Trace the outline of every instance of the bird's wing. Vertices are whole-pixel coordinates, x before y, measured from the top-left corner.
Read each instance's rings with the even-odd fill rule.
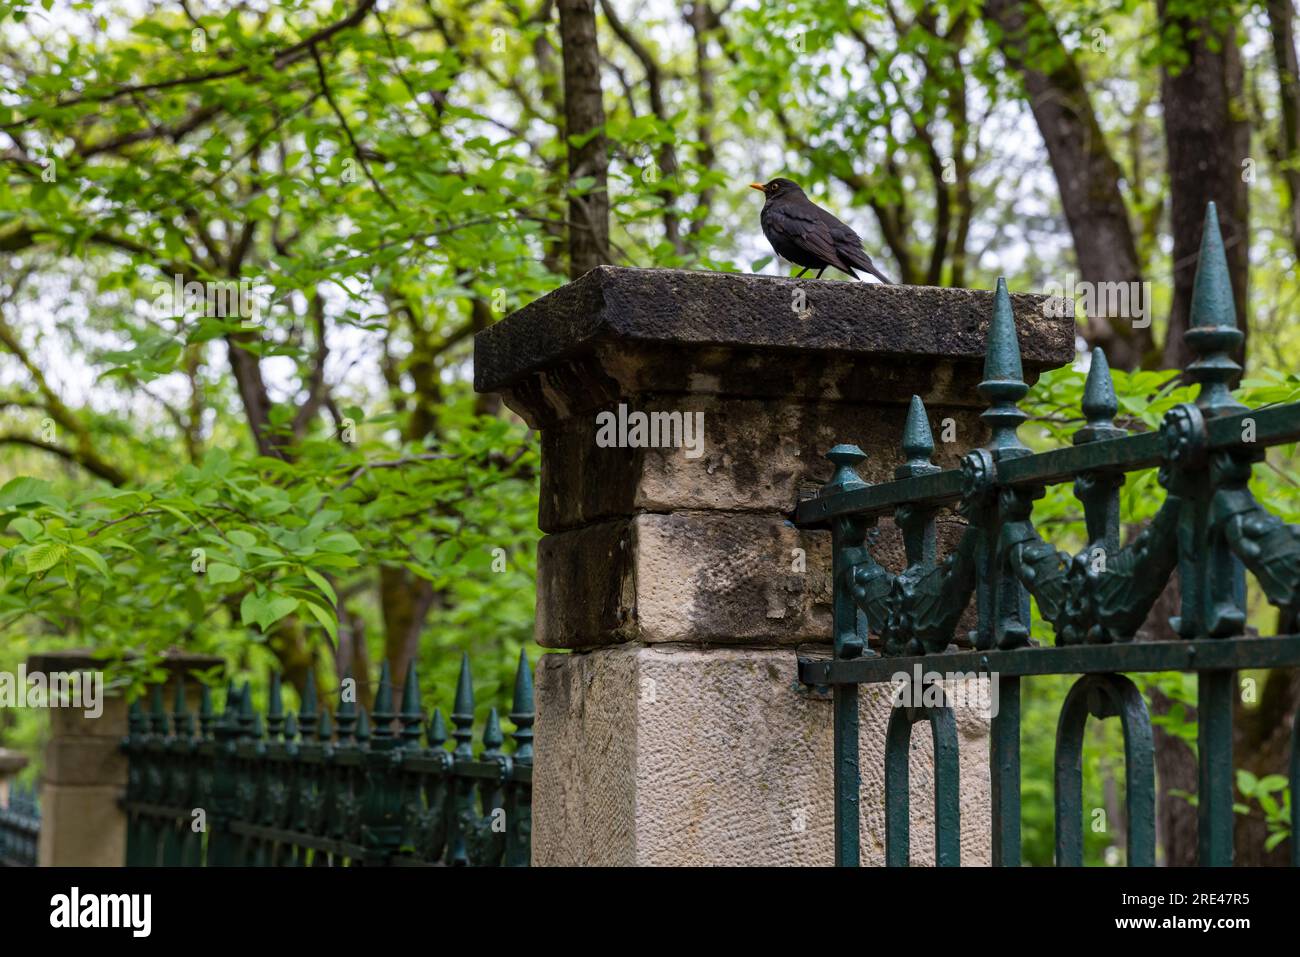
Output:
[[[853,229],[841,221],[828,211],[814,204],[813,206],[820,220],[825,223],[833,239],[838,243],[854,244],[861,246],[862,240]]]
[[[837,268],[842,268],[842,262],[831,230],[822,218],[809,211],[792,204],[782,204],[770,219],[770,225],[773,231],[789,238],[805,249]]]
[[[819,207],[815,207],[821,219],[827,226],[840,258],[847,264],[864,270],[886,283],[891,283],[874,265],[873,261],[863,248],[861,237],[850,227],[840,221],[829,212]]]

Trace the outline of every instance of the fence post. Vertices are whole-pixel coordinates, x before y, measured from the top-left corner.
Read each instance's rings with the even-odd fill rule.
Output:
[[[126,822],[118,803],[126,782],[126,763],[119,746],[127,731],[125,700],[106,692],[100,704],[102,712],[73,707],[51,706],[49,738],[44,748],[41,791],[42,823],[38,849],[39,866],[121,866],[125,860]],[[56,677],[92,674],[101,666],[85,651],[58,651],[30,656],[26,664],[27,675],[42,675],[47,682]]]
[[[120,694],[100,683],[103,694],[95,708],[59,706],[50,701],[50,730],[43,757],[41,798],[42,818],[38,860],[41,866],[122,866],[126,861],[127,819],[120,805],[127,782],[127,763],[121,746],[128,732],[127,704]],[[49,687],[71,675],[93,676],[101,671],[104,664],[83,649],[39,653],[30,657],[25,665],[29,681],[38,675]],[[223,660],[212,656],[171,653],[161,663],[174,676],[221,665]]]
[[[476,389],[496,393],[542,435],[537,638],[542,646],[579,653],[544,656],[538,667],[533,813],[533,864],[832,864],[835,832],[831,701],[798,685],[795,650],[829,649],[833,629],[828,532],[800,532],[789,522],[794,503],[832,477],[822,451],[841,441],[867,452],[856,473],[870,483],[890,480],[905,456],[898,446],[914,393],[923,399],[937,440],[934,464],[947,468],[987,437],[978,393],[993,295],[986,291],[806,281],[728,274],[601,267],[477,335],[475,361]],[[887,687],[861,691],[860,755],[861,778],[860,849],[863,864],[883,863],[883,749],[890,708]],[[990,861],[987,719],[958,710],[963,864]],[[1043,296],[1013,296],[1027,381],[1073,358],[1073,319],[1044,317]],[[932,772],[930,742],[916,736],[914,858],[933,860],[933,828],[922,793]],[[873,555],[893,572],[904,566],[905,541],[897,528],[865,529]],[[963,526],[944,512],[936,522],[938,549],[948,551]],[[857,615],[836,614],[837,641],[853,640]]]

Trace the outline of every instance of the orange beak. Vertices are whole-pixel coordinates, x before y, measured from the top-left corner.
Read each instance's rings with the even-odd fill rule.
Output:
[[[760,191],[764,191],[764,184],[758,183],[750,183],[749,188],[755,189]]]

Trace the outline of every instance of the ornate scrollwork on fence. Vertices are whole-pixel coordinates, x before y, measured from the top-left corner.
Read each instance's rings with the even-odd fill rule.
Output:
[[[1285,523],[1268,512],[1255,498],[1247,486],[1253,458],[1227,452],[1215,454],[1211,466],[1215,493],[1211,509],[1211,519],[1217,532],[1223,536],[1232,552],[1256,578],[1269,601],[1293,617],[1300,612],[1300,527]]]
[[[1203,386],[1199,401],[1170,409],[1157,436],[1131,436],[1112,422],[1119,406],[1103,351],[1094,350],[1082,402],[1085,424],[1075,433],[1073,455],[1064,468],[1021,445],[1016,431],[1026,417],[1015,404],[1026,393],[1009,295],[1004,282],[996,290],[981,392],[991,403],[982,416],[991,426],[990,443],[961,457],[959,493],[926,494],[942,471],[932,464],[933,443],[922,399],[913,396],[901,442],[905,460],[892,484],[878,487],[882,506],[839,510],[832,521],[865,528],[889,512],[903,533],[908,559],[905,569],[893,574],[871,556],[869,534],[859,545],[843,534],[836,556],[835,588],[844,590],[885,655],[938,654],[949,647],[966,606],[977,596],[980,622],[968,639],[975,648],[1012,649],[1030,644],[1027,595],[1032,595],[1060,646],[1131,641],[1172,575],[1181,566],[1188,581],[1184,613],[1176,622],[1184,637],[1239,635],[1245,622],[1233,556],[1256,575],[1269,601],[1294,613],[1300,609],[1300,530],[1279,521],[1254,499],[1246,485],[1262,444],[1212,442],[1208,421],[1247,412],[1227,391],[1236,326],[1221,311],[1231,303],[1212,287],[1227,280],[1201,270],[1189,341],[1198,357],[1187,372]],[[1041,537],[1032,520],[1033,503],[1050,483],[1072,478],[1087,528],[1087,544],[1076,553],[1063,552]],[[1121,548],[1119,540],[1119,494],[1126,472],[1156,464],[1167,497],[1153,520]],[[837,472],[805,514],[812,519],[849,494],[869,489],[855,469],[866,456],[856,446],[840,445],[828,454]],[[935,521],[948,505],[970,524],[956,548],[942,560],[935,555]],[[1265,445],[1288,439],[1300,416],[1293,407]]]
[[[991,719],[990,761],[994,798],[994,863],[1019,863],[1020,678],[1042,674],[1082,674],[1063,711],[1057,773],[1067,799],[1058,803],[1058,862],[1081,860],[1077,770],[1084,720],[1118,715],[1123,719],[1133,821],[1128,850],[1133,862],[1152,863],[1154,833],[1149,720],[1137,689],[1122,672],[1197,671],[1199,861],[1205,864],[1231,864],[1233,825],[1232,717],[1237,668],[1300,667],[1300,530],[1271,514],[1249,491],[1251,472],[1269,447],[1300,442],[1300,402],[1252,410],[1236,401],[1229,388],[1240,369],[1232,354],[1240,342],[1223,242],[1212,203],[1207,211],[1186,340],[1196,357],[1185,372],[1200,388],[1195,401],[1169,409],[1158,432],[1131,434],[1114,425],[1118,402],[1103,351],[1094,349],[1081,405],[1085,421],[1068,448],[1033,453],[1016,434],[1026,415],[1016,405],[1026,395],[1010,297],[1002,280],[995,291],[982,383],[990,440],[962,456],[959,469],[940,470],[930,462],[933,446],[923,404],[914,396],[903,432],[904,461],[892,482],[869,486],[855,471],[865,456],[855,445],[837,445],[827,456],[837,466],[832,481],[797,509],[796,525],[832,528],[834,657],[801,659],[801,680],[833,689],[835,722],[836,852],[840,864],[858,863],[858,684],[888,681],[908,667],[898,656],[925,656],[956,674],[982,673],[999,682],[999,709]],[[1071,482],[1087,529],[1084,546],[1072,554],[1045,540],[1033,521],[1033,505],[1049,486]],[[1157,466],[1165,500],[1145,527],[1121,547],[1119,496],[1127,474]],[[1268,601],[1282,610],[1282,634],[1264,639],[1245,633],[1245,570],[1252,572]],[[873,559],[868,529],[889,515],[903,533],[907,565],[895,574]],[[1182,641],[1134,641],[1176,571],[1180,610],[1169,622]],[[944,509],[954,509],[968,526],[949,556],[936,556],[936,524]],[[1055,648],[1030,648],[1030,597],[1054,635]],[[1290,773],[1292,790],[1300,789],[1300,722],[1296,720]],[[905,827],[887,838],[889,861],[906,862]],[[955,633],[974,597],[976,626],[962,642]],[[906,740],[886,742],[886,762],[906,762]],[[887,818],[898,821],[903,798],[886,794]],[[1292,825],[1300,832],[1299,801]],[[1300,866],[1300,841],[1292,861]]]

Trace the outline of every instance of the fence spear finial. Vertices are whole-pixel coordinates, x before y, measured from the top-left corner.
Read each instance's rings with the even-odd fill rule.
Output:
[[[205,683],[201,685],[201,692],[199,710],[199,731],[202,738],[209,740],[212,736],[212,726],[214,714],[211,690],[210,686]]]
[[[494,757],[501,754],[501,750],[504,740],[497,709],[493,707],[490,711],[482,736],[483,750],[481,756],[487,758]]]
[[[363,746],[367,745],[371,737],[371,726],[367,711],[363,706],[358,709],[357,723],[354,735],[354,739],[359,746]]]
[[[260,736],[258,721],[259,716],[255,714],[251,692],[251,683],[246,679],[241,692],[240,701],[240,707],[238,715],[240,733],[246,737],[256,737]]]
[[[151,689],[150,700],[151,704],[150,711],[150,723],[153,733],[160,736],[167,735],[167,720],[164,705],[162,684],[154,684]]]
[[[516,674],[513,703],[508,718],[517,728],[512,734],[515,745],[514,757],[518,761],[531,760],[533,755],[533,733],[532,726],[535,720],[533,679],[526,651],[521,649],[519,662]]]
[[[989,447],[996,457],[1013,457],[1029,454],[1029,450],[1018,440],[1017,429],[1028,417],[1015,403],[1028,392],[1028,386],[1023,380],[1023,370],[1013,310],[1005,278],[999,278],[996,285],[993,313],[987,337],[984,378],[976,388],[990,404],[980,417],[989,424],[992,431]]]
[[[284,713],[282,693],[282,682],[278,672],[272,672],[268,697],[267,727],[271,740],[277,740],[282,736],[284,725]]]
[[[335,711],[334,717],[338,727],[338,734],[340,742],[351,741],[356,727],[356,698],[357,682],[349,670],[344,676],[340,683],[339,694],[339,701]]]
[[[393,690],[391,676],[391,668],[388,660],[383,660],[379,682],[373,704],[374,728],[374,735],[377,740],[386,740],[394,736],[392,725],[396,716],[394,712]]]
[[[174,699],[172,719],[174,735],[179,738],[190,738],[193,733],[193,720],[186,707],[184,680],[183,675],[178,675],[176,679],[176,688]]]
[[[1127,430],[1114,426],[1113,419],[1118,411],[1118,401],[1108,363],[1103,348],[1097,347],[1092,350],[1089,370],[1086,377],[1081,406],[1085,417],[1085,425],[1076,431],[1072,437],[1072,443],[1077,444],[1124,436]]]
[[[307,741],[314,737],[317,728],[318,696],[316,684],[314,667],[308,667],[298,713],[298,722],[303,740]]]
[[[931,459],[934,449],[934,441],[923,400],[917,395],[913,394],[904,425],[901,447],[906,461],[895,470],[895,478],[900,479],[908,478],[940,471],[939,467],[932,464]]]
[[[239,689],[232,678],[227,681],[226,692],[221,713],[217,719],[217,730],[237,734],[238,730],[238,719],[240,704],[239,698],[240,694]]]
[[[1222,415],[1247,408],[1232,397],[1229,385],[1242,370],[1232,355],[1244,338],[1237,326],[1231,279],[1215,203],[1209,202],[1207,208],[1189,316],[1189,327],[1184,334],[1185,343],[1198,357],[1187,368],[1187,375],[1201,386],[1196,403],[1207,416]]]
[[[455,752],[466,757],[472,757],[472,728],[474,713],[474,702],[472,680],[468,653],[462,653],[461,667],[453,709],[451,716],[454,728],[453,735],[457,743]]]
[[[427,742],[430,749],[439,749],[444,746],[448,738],[448,734],[445,721],[440,708],[435,708],[430,720],[427,732]]]
[[[400,716],[401,730],[401,738],[405,747],[418,748],[422,733],[423,715],[417,670],[414,658],[409,662],[403,690]]]

